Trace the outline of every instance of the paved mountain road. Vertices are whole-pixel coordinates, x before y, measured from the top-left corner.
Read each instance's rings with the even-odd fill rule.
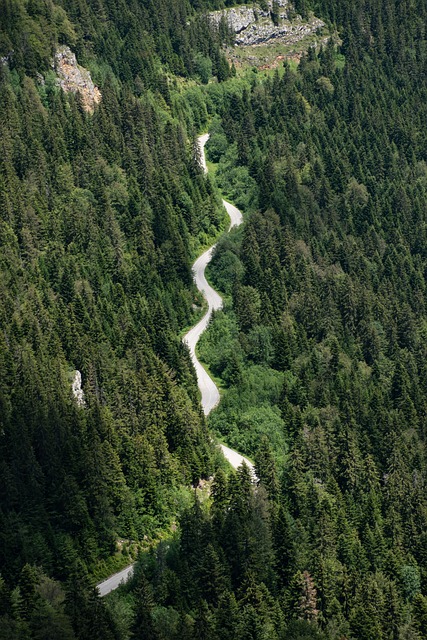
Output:
[[[189,347],[193,363],[197,372],[198,384],[202,397],[201,402],[205,415],[209,414],[214,407],[218,404],[220,397],[217,386],[197,359],[195,351],[198,340],[208,324],[213,311],[222,308],[222,300],[218,293],[208,284],[205,275],[205,270],[210,261],[216,245],[213,245],[210,249],[200,256],[193,265],[194,279],[197,287],[203,294],[208,303],[208,310],[203,318],[183,338]],[[236,469],[244,462],[250,469],[255,479],[254,466],[250,461],[237,452],[224,445],[220,445],[222,452],[231,465]],[[229,230],[235,226],[239,226],[243,220],[241,212],[229,202],[221,200],[230,218]],[[198,138],[202,166],[207,174],[207,167],[204,147],[209,138],[209,134],[204,134]]]
[[[120,584],[125,583],[129,578],[133,571],[133,564],[113,575],[106,580],[98,584],[97,586],[101,597],[106,595],[120,586]]]
[[[203,294],[208,303],[208,310],[201,320],[184,336],[183,341],[188,345],[193,363],[196,370],[199,388],[202,396],[201,401],[204,413],[208,415],[213,408],[218,404],[220,397],[218,388],[198,360],[195,353],[196,345],[201,335],[207,326],[214,310],[219,310],[222,306],[222,298],[208,283],[205,276],[205,269],[211,258],[214,247],[212,247],[197,259],[193,266],[194,279],[197,287]]]
[[[202,319],[184,336],[183,341],[188,345],[193,363],[196,370],[199,388],[201,392],[201,401],[204,413],[208,415],[213,408],[219,403],[220,397],[218,388],[198,360],[195,352],[197,343],[201,335],[207,326],[214,310],[219,310],[222,306],[222,298],[208,283],[205,276],[205,270],[211,259],[214,249],[216,245],[214,245],[199,257],[193,265],[193,269],[194,279],[197,287],[203,294],[208,304],[208,310]],[[230,217],[230,229],[234,226],[240,225],[242,221],[242,214],[235,206],[223,200],[223,203]],[[201,156],[201,160],[205,173],[207,169],[204,147],[209,137],[209,134],[205,134],[198,139]]]
[[[254,480],[258,479],[257,478],[254,465],[246,458],[234,450],[233,450],[222,444],[221,443],[220,447],[224,456],[235,470],[244,463],[246,464],[250,471],[253,479]]]
[[[235,206],[225,200],[221,200],[228,213],[230,218],[230,222],[229,231],[233,226],[238,226],[242,223],[243,219],[242,214]],[[203,168],[206,174],[208,171],[205,153],[204,148],[209,138],[209,134],[208,133],[199,137],[198,140],[200,152],[201,163]]]
[[[195,261],[193,268],[194,279],[197,287],[203,294],[208,304],[208,310],[202,319],[184,336],[183,340],[189,347],[192,359],[197,375],[198,385],[201,392],[201,401],[204,413],[207,416],[219,402],[220,396],[217,386],[197,359],[195,351],[197,342],[208,324],[213,311],[222,308],[222,298],[208,283],[205,276],[205,270],[211,259],[215,244]],[[133,565],[131,565],[97,585],[101,596],[105,596],[127,580],[133,571]],[[220,445],[222,452],[231,465],[236,469],[244,462],[250,469],[255,480],[256,478],[253,464],[240,454],[224,445]],[[223,200],[223,204],[230,216],[230,225],[229,229],[242,223],[242,213],[233,205]],[[209,134],[205,134],[198,139],[201,156],[201,162],[205,172],[207,172],[207,168],[204,150],[204,146],[209,138]]]

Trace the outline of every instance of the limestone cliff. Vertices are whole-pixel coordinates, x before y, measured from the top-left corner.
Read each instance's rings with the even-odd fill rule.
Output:
[[[84,109],[89,112],[93,112],[94,108],[100,101],[102,96],[100,90],[93,83],[90,72],[86,69],[78,65],[75,55],[68,46],[61,46],[56,51],[53,65],[58,78],[58,83],[65,92],[79,93],[81,97]]]
[[[292,45],[296,43],[324,26],[324,24],[320,19],[313,17],[309,20],[305,21],[293,11],[292,5],[286,0],[278,0],[274,3],[270,0],[267,2],[268,10],[264,9],[258,4],[240,6],[209,13],[211,21],[218,25],[222,18],[226,19],[229,27],[235,34],[235,45],[240,46],[249,46],[265,44],[272,40]]]

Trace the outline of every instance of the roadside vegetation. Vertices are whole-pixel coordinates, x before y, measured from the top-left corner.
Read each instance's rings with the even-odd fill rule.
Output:
[[[277,72],[250,70],[236,78],[220,46],[231,37],[226,27],[211,29],[203,10],[221,8],[221,2],[112,2],[52,4],[7,0],[0,9],[0,376],[0,639],[271,640],[323,639],[338,640],[427,640],[426,364],[427,122],[425,2],[296,0],[298,13],[316,12],[343,41],[308,50],[297,67],[285,63]],[[199,405],[196,378],[178,333],[196,319],[202,304],[191,277],[191,260],[225,228],[220,191],[246,213],[246,224],[220,240],[208,275],[226,301],[200,342],[199,353],[223,384],[223,400],[206,422]],[[76,96],[61,92],[49,66],[55,43],[70,45],[99,85],[103,100],[91,116]],[[171,536],[149,551],[143,550],[131,585],[101,602],[92,586],[103,569],[108,574],[119,545],[161,537],[167,530]],[[218,469],[212,433],[254,460],[260,484],[254,488],[247,469],[218,471],[205,501],[189,488]],[[209,128],[207,151],[214,170],[206,179],[197,161],[196,134]],[[81,371],[86,405],[79,408],[71,393],[69,372]]]

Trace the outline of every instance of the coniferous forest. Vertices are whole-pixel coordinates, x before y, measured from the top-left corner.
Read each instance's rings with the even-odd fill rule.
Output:
[[[336,37],[303,53],[298,65],[282,62],[276,71],[236,70],[225,55],[234,38],[225,21],[213,26],[205,12],[240,3],[202,0],[0,0],[0,640],[305,640],[427,640],[427,287],[427,5],[421,0],[296,0],[296,12],[320,17]],[[184,329],[198,321],[203,303],[192,280],[191,262],[227,228],[220,193],[243,209],[245,224],[220,239],[207,276],[225,300],[200,341],[199,354],[223,388],[221,404],[205,419],[190,356],[180,339]],[[51,61],[58,46],[69,46],[100,89],[103,98],[91,113],[78,94],[65,93],[58,85]],[[130,584],[101,600],[95,588],[96,581],[133,560],[126,549],[134,545],[141,549]],[[254,485],[245,465],[234,473],[222,462],[213,443],[216,437],[254,460],[258,481]],[[211,132],[206,148],[211,171],[204,177],[195,138],[202,130]],[[84,402],[78,403],[71,390],[76,369],[82,374]],[[190,489],[210,477],[208,497]]]

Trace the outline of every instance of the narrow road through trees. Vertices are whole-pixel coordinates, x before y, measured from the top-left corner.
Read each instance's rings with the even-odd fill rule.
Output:
[[[193,266],[194,279],[197,287],[203,294],[208,304],[208,310],[202,319],[184,336],[183,341],[188,345],[193,363],[196,370],[199,388],[201,392],[201,401],[204,413],[208,415],[213,408],[218,404],[220,397],[218,388],[198,360],[195,352],[197,343],[201,335],[207,326],[214,310],[219,310],[222,306],[222,300],[220,296],[208,283],[205,276],[205,270],[211,259],[215,245],[214,245],[200,256],[196,261]],[[240,211],[231,204],[223,200],[223,203],[230,217],[230,229],[234,226],[240,225],[242,221],[242,215]],[[205,134],[198,139],[202,165],[206,173],[207,169],[204,148],[205,144],[209,138],[209,134]]]
[[[97,585],[99,592],[101,597],[106,595],[112,591],[116,589],[123,583],[127,581],[133,571],[133,564],[127,567],[119,572],[111,576],[107,579]]]
[[[195,351],[198,340],[208,324],[213,311],[222,308],[222,300],[218,293],[208,284],[205,275],[205,270],[211,259],[215,246],[214,245],[197,259],[193,266],[194,279],[197,287],[203,294],[208,303],[208,310],[202,319],[184,336],[183,340],[189,347],[193,363],[196,370],[199,388],[201,392],[201,403],[206,416],[218,403],[220,399],[219,389],[198,360]],[[255,479],[254,465],[246,458],[224,445],[220,445],[223,454],[233,467],[237,469],[244,461]],[[229,214],[230,220],[229,231],[232,227],[241,225],[243,218],[241,212],[232,204],[224,200],[223,204]],[[202,166],[207,174],[208,171],[204,147],[209,138],[209,134],[205,134],[198,139]]]
[[[222,298],[208,283],[205,276],[205,270],[211,259],[215,244],[195,261],[193,268],[194,279],[197,287],[203,294],[208,304],[208,310],[201,320],[184,336],[183,340],[189,347],[192,359],[197,375],[198,385],[201,392],[201,401],[204,413],[207,416],[220,400],[219,390],[214,382],[198,360],[195,351],[197,342],[208,324],[213,311],[222,308]],[[128,579],[133,569],[133,565],[131,565],[97,585],[101,596],[107,595]],[[220,445],[223,455],[236,470],[244,462],[249,468],[254,478],[256,478],[253,464],[246,458],[224,445]],[[233,205],[224,200],[223,204],[230,217],[230,229],[241,224],[243,219],[240,211]],[[207,174],[207,168],[204,148],[210,134],[204,134],[198,138],[202,166]]]

